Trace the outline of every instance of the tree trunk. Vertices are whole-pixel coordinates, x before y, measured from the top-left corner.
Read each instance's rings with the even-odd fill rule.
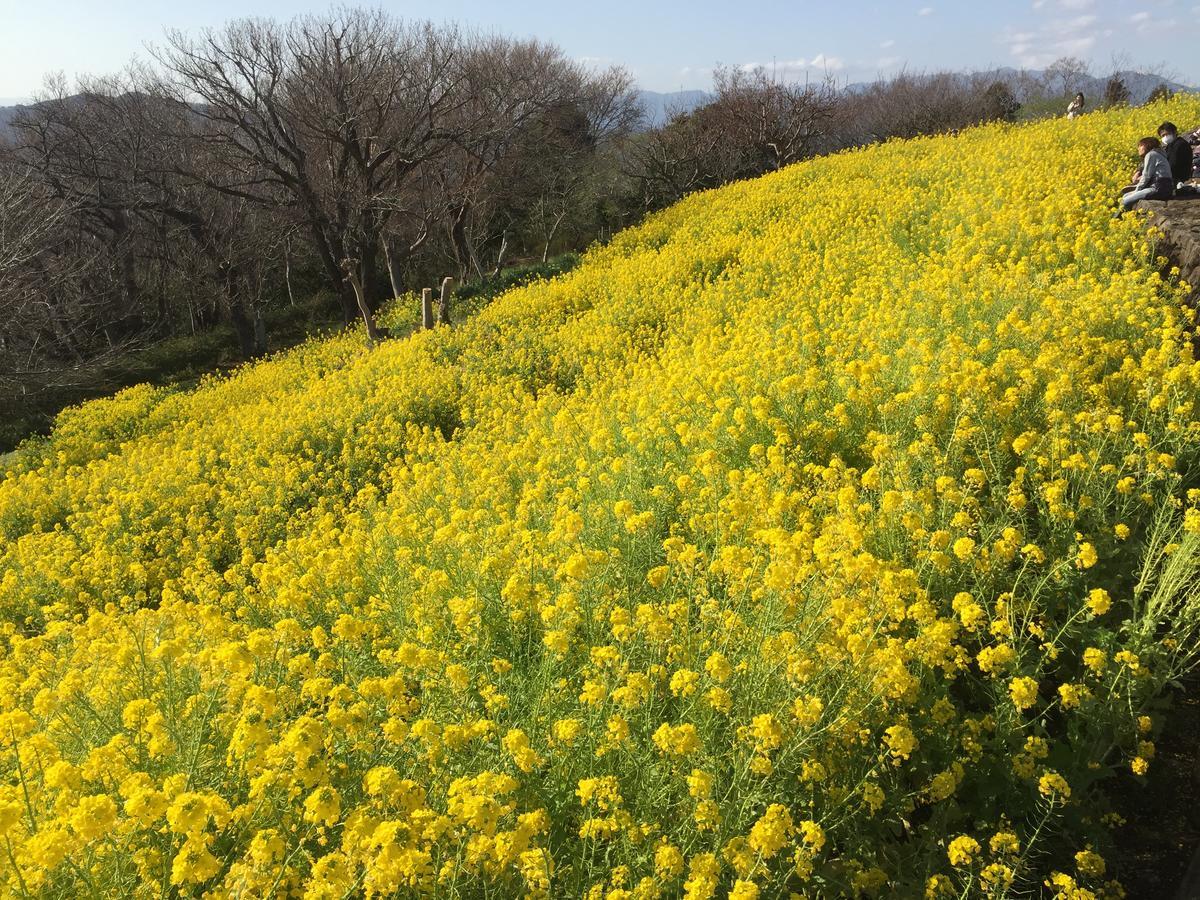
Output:
[[[266,353],[267,349],[267,333],[265,320],[257,306],[253,311],[253,317],[254,339],[256,355],[261,355]]]
[[[479,257],[471,234],[470,229],[464,229],[464,235],[469,258],[473,271],[477,277],[483,278],[484,274],[481,261]]]
[[[450,232],[451,244],[459,271],[459,278],[465,280],[468,274],[468,258],[465,245],[464,227],[461,218],[456,216],[451,223]]]
[[[242,358],[248,360],[256,358],[264,354],[266,350],[266,334],[265,325],[258,310],[247,301],[247,292],[244,288],[244,280],[241,272],[234,268],[226,272],[226,291],[229,307],[230,320],[236,334]]]
[[[506,229],[502,235],[502,240],[501,245],[497,253],[496,265],[492,273],[492,277],[496,277],[502,269],[505,256],[507,252],[509,244],[509,234]]]
[[[360,311],[366,330],[369,343],[373,346],[377,345],[383,336],[375,323],[374,316],[360,285],[355,284],[354,289]]]
[[[380,304],[376,282],[376,262],[378,251],[378,240],[372,236],[362,242],[362,252],[359,259],[358,272],[358,285],[362,293],[362,302],[365,302],[372,313],[377,312]]]
[[[231,306],[230,313],[230,320],[235,332],[238,341],[241,357],[245,360],[253,359],[256,355],[255,328],[243,305],[239,303]]]
[[[348,326],[358,318],[356,294],[342,276],[339,259],[344,258],[341,253],[340,241],[331,241],[327,234],[315,224],[310,224],[310,230],[331,287],[337,292],[344,323]]]
[[[296,304],[293,289],[291,278],[291,242],[289,237],[285,245],[285,282],[289,299],[290,306],[295,307]]]
[[[542,262],[545,263],[548,261],[549,253],[552,243],[565,217],[565,212],[555,217],[554,224],[546,235],[546,241],[542,258]]]
[[[123,210],[117,210],[112,217],[112,225],[115,233],[113,247],[119,261],[122,288],[127,314],[137,311],[140,304],[140,290],[137,279],[136,261],[128,239],[130,228],[128,217]]]
[[[364,288],[360,275],[361,269],[361,263],[353,259],[345,259],[342,264],[347,280],[355,298],[358,309],[365,326],[367,334],[368,344],[373,347],[377,345],[384,335],[377,327]]]
[[[399,249],[394,238],[383,238],[382,243],[386,266],[394,299],[402,295],[402,277],[400,272]]]
[[[453,247],[460,270],[460,276],[464,281],[468,274],[472,272],[479,278],[483,278],[483,271],[467,227],[467,220],[470,210],[470,206],[464,203],[457,208],[450,230]]]
[[[158,317],[155,330],[160,334],[169,334],[173,330],[170,326],[170,312],[165,289],[160,278],[158,294],[156,301]]]

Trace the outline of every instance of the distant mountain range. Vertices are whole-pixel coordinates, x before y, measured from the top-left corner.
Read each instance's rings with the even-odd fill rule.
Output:
[[[1114,73],[1123,80],[1130,95],[1130,102],[1136,105],[1145,102],[1153,91],[1161,84],[1165,84],[1171,91],[1195,92],[1198,88],[1156,75],[1129,70]],[[1035,84],[1044,77],[1044,70],[1019,70],[1008,66],[997,69],[959,75],[963,80],[980,76],[1006,82],[1013,86],[1019,100],[1029,99],[1027,87]],[[1093,108],[1102,101],[1110,75],[1098,76],[1085,76],[1079,79],[1073,89],[1084,93],[1089,106]],[[858,82],[845,86],[848,92],[858,92],[870,88],[873,82]]]
[[[1187,85],[1156,75],[1133,71],[1122,71],[1116,73],[1123,81],[1130,94],[1130,101],[1135,104],[1144,103],[1157,86],[1164,84],[1172,91],[1194,92],[1199,89],[1195,86]],[[1083,92],[1088,101],[1088,105],[1093,107],[1103,99],[1107,83],[1110,76],[1089,76],[1081,80],[1076,89]],[[997,70],[997,75],[1011,81],[1017,81],[1021,73],[1017,70],[1009,68]],[[1042,72],[1026,73],[1041,76]]]
[[[0,137],[8,131],[10,123],[20,108],[19,104],[9,106],[0,106]]]
[[[638,95],[645,113],[644,126],[651,128],[661,126],[675,114],[688,112],[710,101],[714,97],[710,93],[698,90],[688,90],[666,93],[644,90],[639,90]]]
[[[699,90],[684,90],[673,92],[638,90],[638,96],[645,114],[643,128],[658,127],[670,119],[673,114],[689,112],[713,99],[713,94]],[[1196,91],[1196,87],[1186,85],[1154,75],[1133,71],[1118,72],[1124,81],[1132,103],[1143,103],[1158,85],[1164,83],[1173,91]],[[1022,71],[1011,68],[1000,68],[985,74],[1010,83],[1015,87],[1019,99],[1025,99],[1022,95],[1022,80],[1042,77],[1040,71]],[[1078,89],[1083,91],[1093,107],[1102,99],[1109,76],[1097,77],[1088,76],[1080,80]],[[0,138],[7,133],[20,105],[0,105]],[[872,82],[857,82],[845,86],[844,90],[853,93],[868,89]]]
[[[697,90],[689,90],[667,93],[642,90],[637,93],[646,115],[642,125],[646,128],[658,127],[669,120],[672,115],[681,112],[688,112],[712,100],[712,95],[706,92]],[[0,105],[0,137],[9,132],[10,124],[23,104]]]
[[[713,99],[713,94],[698,90],[688,90],[664,93],[644,90],[638,92],[645,114],[644,127],[651,128],[664,124],[673,114],[689,112]],[[1143,103],[1157,86],[1164,83],[1173,91],[1196,91],[1197,87],[1187,85],[1155,75],[1134,71],[1118,72],[1130,94],[1130,101],[1135,104]],[[1028,99],[1022,82],[1031,83],[1044,76],[1041,70],[1018,70],[1008,66],[982,73],[962,74],[964,80],[975,74],[982,74],[1011,84],[1020,100]],[[1110,76],[1083,77],[1076,88],[1084,93],[1090,107],[1094,108],[1102,99]],[[855,82],[847,85],[842,89],[849,93],[858,93],[870,88],[874,82]]]

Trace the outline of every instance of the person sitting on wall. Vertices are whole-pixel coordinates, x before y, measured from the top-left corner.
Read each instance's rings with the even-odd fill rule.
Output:
[[[1193,152],[1193,168],[1192,179],[1200,183],[1200,128],[1188,134],[1184,135],[1182,139],[1188,143],[1192,148]],[[1195,188],[1200,191],[1200,185]]]
[[[1120,201],[1120,208],[1113,216],[1118,218],[1141,200],[1169,200],[1174,194],[1175,185],[1169,163],[1162,151],[1160,141],[1154,137],[1145,137],[1138,141],[1138,151],[1142,161],[1141,175],[1133,190],[1123,196]]]
[[[1163,144],[1163,153],[1166,157],[1170,166],[1173,180],[1177,191],[1188,181],[1192,178],[1193,170],[1193,150],[1188,141],[1181,139],[1178,135],[1177,127],[1171,122],[1163,122],[1158,128],[1157,133]]]

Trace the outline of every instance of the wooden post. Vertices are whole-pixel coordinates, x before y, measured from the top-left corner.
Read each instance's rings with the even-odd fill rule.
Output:
[[[424,288],[422,291],[422,328],[431,330],[434,326],[434,320],[432,296],[433,292],[431,288]]]
[[[438,310],[438,324],[450,326],[451,322],[451,297],[453,288],[454,280],[453,276],[447,276],[442,280],[439,305]]]

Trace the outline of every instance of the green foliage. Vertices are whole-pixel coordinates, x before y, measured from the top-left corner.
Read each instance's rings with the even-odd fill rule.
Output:
[[[470,301],[475,305],[480,306],[511,289],[524,286],[538,280],[552,278],[570,271],[579,263],[580,257],[578,253],[568,253],[550,258],[547,262],[528,263],[504,269],[497,275],[467,282],[455,290],[454,295],[458,301]]]
[[[1015,121],[1022,105],[1017,99],[1011,87],[1003,81],[995,81],[987,89],[984,96],[985,108],[985,114],[988,120]]]
[[[1104,98],[1104,105],[1109,107],[1113,106],[1128,105],[1130,98],[1130,93],[1123,79],[1118,75],[1111,76],[1106,84]]]
[[[1149,105],[1170,100],[1174,95],[1174,91],[1169,88],[1165,83],[1161,83],[1150,93],[1145,104]]]
[[[154,341],[145,347],[91,366],[90,376],[79,383],[42,391],[34,397],[0,400],[0,454],[10,451],[23,441],[50,431],[59,410],[142,383],[183,389],[195,386],[205,374],[229,370],[240,364],[233,330],[227,324],[194,334],[174,336]],[[275,305],[265,310],[263,316],[271,352],[295,346],[311,336],[331,333],[341,328],[341,321],[333,312],[335,306],[329,292],[319,292],[294,305]],[[467,282],[454,290],[456,320],[468,317],[508,290],[569,272],[579,263],[579,253],[565,253],[543,262],[527,263],[503,269],[497,275]],[[385,305],[379,320],[398,336],[410,332],[420,324],[419,296]]]

